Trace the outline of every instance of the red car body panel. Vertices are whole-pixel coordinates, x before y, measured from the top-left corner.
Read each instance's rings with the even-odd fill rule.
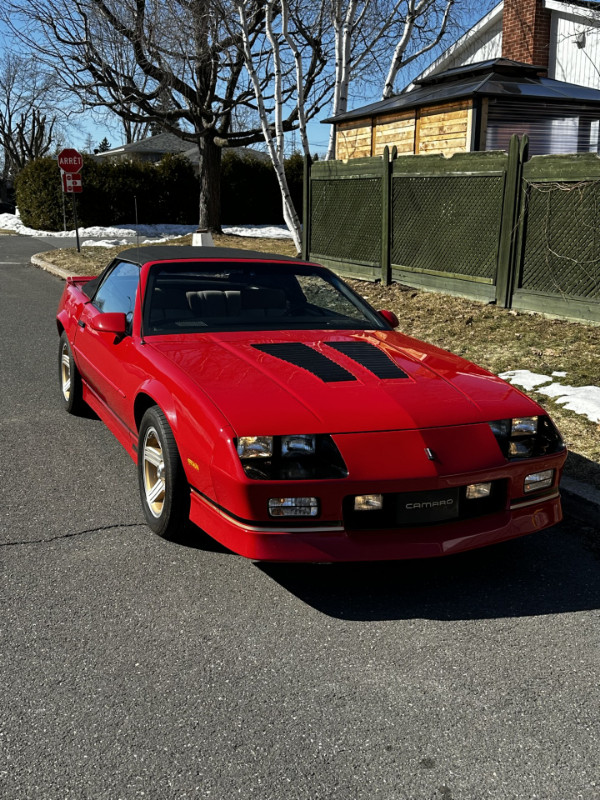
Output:
[[[495,376],[454,355],[392,330],[268,330],[209,332],[142,337],[142,300],[153,260],[142,265],[130,336],[119,336],[97,329],[98,310],[83,291],[87,278],[68,279],[57,314],[59,329],[66,332],[83,384],[83,398],[97,413],[136,461],[141,413],[152,403],[161,407],[173,432],[191,491],[191,520],[233,551],[254,559],[317,561],[390,559],[443,555],[485,545],[546,528],[562,519],[558,486],[566,451],[513,463],[505,458],[488,423],[498,419],[544,415],[542,407]],[[503,504],[484,516],[425,525],[353,530],[344,525],[344,504],[354,495],[432,491],[497,480],[504,488]],[[348,477],[291,481],[249,479],[236,452],[235,439],[241,436],[274,436],[293,434],[329,434],[346,464]],[[257,349],[255,345],[301,342],[347,370],[355,379],[347,382],[325,382],[309,371]],[[331,346],[337,342],[367,342],[385,353],[406,375],[401,379],[379,379],[372,371]],[[320,511],[317,520],[270,519],[267,500],[282,496],[319,497]],[[544,469],[555,469],[554,484],[540,495],[523,497],[524,476]]]

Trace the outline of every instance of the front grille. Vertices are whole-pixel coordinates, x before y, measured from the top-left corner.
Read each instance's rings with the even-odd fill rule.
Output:
[[[354,496],[346,497],[343,502],[343,513],[344,527],[348,530],[396,529],[410,527],[420,527],[446,524],[453,522],[481,517],[504,510],[506,506],[507,490],[507,480],[492,481],[491,494],[485,498],[470,500],[466,498],[466,486],[441,491],[404,493],[389,493],[383,495],[383,508],[379,511],[354,511]],[[419,521],[419,510],[413,507],[419,504],[423,505],[423,520]],[[451,517],[448,510],[455,501],[458,507]],[[411,505],[411,509],[407,510],[407,505]]]

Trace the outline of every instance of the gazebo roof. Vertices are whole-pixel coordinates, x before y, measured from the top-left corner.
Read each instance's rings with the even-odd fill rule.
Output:
[[[398,112],[403,110],[444,103],[478,96],[483,97],[509,98],[565,105],[600,107],[600,90],[546,78],[539,75],[545,68],[501,58],[454,68],[422,78],[416,82],[416,88],[381,101],[323,120],[324,123],[337,123]]]

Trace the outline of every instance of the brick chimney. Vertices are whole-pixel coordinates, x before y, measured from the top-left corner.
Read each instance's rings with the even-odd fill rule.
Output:
[[[543,0],[504,0],[503,15],[502,57],[530,64],[548,67],[549,61],[551,12],[544,8]]]

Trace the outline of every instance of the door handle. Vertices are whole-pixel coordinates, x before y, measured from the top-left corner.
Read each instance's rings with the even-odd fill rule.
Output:
[[[80,320],[78,320],[77,323],[79,327],[84,328],[85,328],[86,324],[86,323]]]

